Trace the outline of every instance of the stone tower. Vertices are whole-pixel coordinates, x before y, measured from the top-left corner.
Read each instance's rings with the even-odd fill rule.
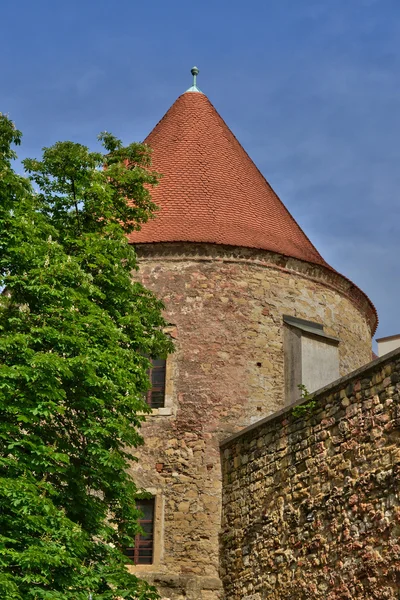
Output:
[[[158,383],[163,392],[143,427],[144,447],[135,453],[140,459],[132,468],[136,482],[155,496],[146,516],[150,534],[144,544],[152,547],[149,556],[131,570],[155,583],[165,599],[214,600],[224,597],[219,578],[219,542],[221,493],[219,444],[228,435],[283,407],[297,391],[298,382],[316,387],[357,368],[371,360],[371,339],[377,324],[376,310],[362,291],[328,265],[308,239],[206,97],[195,85],[178,98],[145,141],[153,148],[153,167],[164,175],[152,196],[161,211],[130,238],[139,253],[139,279],[165,302],[170,335],[175,339],[176,352],[166,360],[165,382]],[[320,374],[315,366],[324,365]]]

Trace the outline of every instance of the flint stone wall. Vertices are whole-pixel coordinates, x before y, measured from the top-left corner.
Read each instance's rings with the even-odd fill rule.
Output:
[[[352,599],[375,600],[400,598],[400,445],[400,351],[396,350],[320,391],[315,396],[316,407],[295,418],[292,406],[252,426],[223,443],[221,447],[223,479],[222,576],[228,600],[348,600]]]

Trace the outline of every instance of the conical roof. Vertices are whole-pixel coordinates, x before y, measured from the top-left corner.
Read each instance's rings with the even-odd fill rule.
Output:
[[[152,161],[154,169],[163,175],[161,182],[152,192],[153,201],[161,208],[155,218],[143,225],[141,230],[130,235],[130,242],[137,243],[189,241],[247,247],[268,250],[317,264],[328,266],[232,133],[206,96],[195,87],[180,96],[144,141],[153,149]]]

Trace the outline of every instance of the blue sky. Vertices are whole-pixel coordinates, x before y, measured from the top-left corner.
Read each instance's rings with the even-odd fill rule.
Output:
[[[57,2],[53,0],[2,0],[0,50],[3,57],[0,90],[0,110],[9,114],[25,134],[20,156],[39,156],[41,147],[62,139],[72,139],[94,147],[97,133],[109,129],[126,142],[142,140],[180,94],[191,85],[190,69],[195,63],[200,69],[199,84],[325,259],[360,286],[377,306],[380,322],[377,337],[400,333],[400,238],[399,234],[400,212],[400,2],[396,0],[190,0],[155,0],[151,2],[88,0]]]

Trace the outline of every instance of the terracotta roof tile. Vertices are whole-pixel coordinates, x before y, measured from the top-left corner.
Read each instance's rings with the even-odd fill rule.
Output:
[[[140,232],[134,232],[130,238],[133,243],[182,241],[203,242],[249,247],[269,250],[311,262],[327,266],[324,260],[290,214],[204,94],[193,92],[187,92],[181,95],[145,140],[153,148],[153,168],[163,174],[161,182],[152,193],[153,200],[161,209],[154,220],[144,224]]]
[[[199,92],[187,92],[180,96],[144,141],[153,149],[152,163],[155,170],[164,175],[161,182],[152,192],[152,199],[161,208],[155,218],[143,225],[141,230],[133,232],[130,236],[131,243],[174,242],[200,242],[263,249],[323,266],[336,273],[325,261],[299,226],[235,137],[206,96]],[[354,288],[355,296],[365,298],[372,311],[372,329],[375,330],[378,320],[375,307],[360,289],[347,279]]]

